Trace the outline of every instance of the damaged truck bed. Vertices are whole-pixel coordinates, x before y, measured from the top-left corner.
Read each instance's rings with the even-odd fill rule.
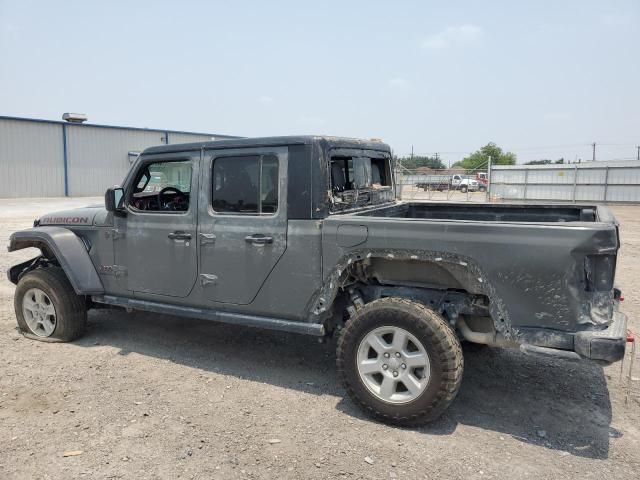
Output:
[[[382,421],[403,425],[422,424],[439,416],[457,394],[463,371],[462,341],[513,348],[534,354],[612,362],[622,359],[625,347],[626,318],[618,309],[622,294],[613,286],[619,241],[617,222],[607,207],[592,205],[522,205],[401,202],[396,197],[391,149],[381,142],[341,138],[304,136],[230,140],[155,147],[143,151],[120,187],[108,188],[104,205],[46,215],[34,222],[34,228],[12,234],[8,250],[37,247],[42,255],[9,269],[9,279],[17,285],[15,301],[19,329],[33,339],[70,341],[82,334],[88,309],[108,305],[322,336],[337,335],[337,368],[349,396],[369,414]]]
[[[429,299],[429,304],[444,312],[454,325],[460,315],[491,317],[494,334],[531,350],[572,358],[571,351],[588,358],[612,362],[622,358],[625,346],[626,321],[617,308],[620,294],[613,286],[618,240],[618,225],[608,208],[600,206],[574,205],[534,205],[415,203],[399,203],[357,213],[327,219],[323,226],[325,239],[335,236],[337,240],[323,243],[324,265],[328,270],[333,265],[367,259],[365,281],[370,278],[379,286],[403,286],[416,289],[426,288],[448,294]],[[567,352],[560,353],[542,349],[559,349]]]

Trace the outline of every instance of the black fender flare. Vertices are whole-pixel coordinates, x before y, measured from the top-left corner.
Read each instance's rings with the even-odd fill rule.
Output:
[[[44,254],[46,250],[54,256],[67,276],[76,293],[80,295],[95,295],[104,293],[104,288],[96,270],[90,258],[84,243],[76,234],[67,228],[51,226],[42,226],[15,232],[11,234],[8,247],[9,252],[31,247],[39,248]],[[18,281],[16,269],[12,268],[8,272],[9,280],[14,283]]]

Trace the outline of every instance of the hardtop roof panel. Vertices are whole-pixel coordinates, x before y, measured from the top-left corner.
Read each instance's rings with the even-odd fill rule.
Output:
[[[280,136],[268,137],[228,139],[213,141],[178,144],[163,145],[151,147],[144,150],[142,154],[154,154],[204,149],[225,149],[245,147],[280,146],[308,144],[324,144],[328,149],[335,148],[375,150],[381,151],[390,152],[390,147],[383,142],[342,137],[316,136]]]

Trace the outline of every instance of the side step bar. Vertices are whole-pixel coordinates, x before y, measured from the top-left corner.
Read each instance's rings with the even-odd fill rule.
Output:
[[[324,336],[326,332],[323,324],[301,322],[265,317],[205,309],[180,306],[131,298],[106,295],[95,295],[91,297],[94,302],[138,310],[195,318],[245,326],[309,335]]]

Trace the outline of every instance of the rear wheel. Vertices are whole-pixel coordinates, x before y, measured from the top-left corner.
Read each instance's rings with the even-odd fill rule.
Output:
[[[85,328],[87,315],[85,298],[75,293],[62,269],[55,267],[48,267],[30,271],[21,277],[16,288],[14,300],[14,306],[19,330],[25,335],[36,340],[49,341],[71,341],[81,336]]]
[[[459,388],[463,370],[463,356],[458,338],[443,318],[435,312],[416,302],[398,298],[383,298],[370,303],[361,308],[347,324],[338,342],[337,364],[339,373],[350,397],[370,415],[384,422],[404,426],[424,424],[437,418],[452,402]]]

